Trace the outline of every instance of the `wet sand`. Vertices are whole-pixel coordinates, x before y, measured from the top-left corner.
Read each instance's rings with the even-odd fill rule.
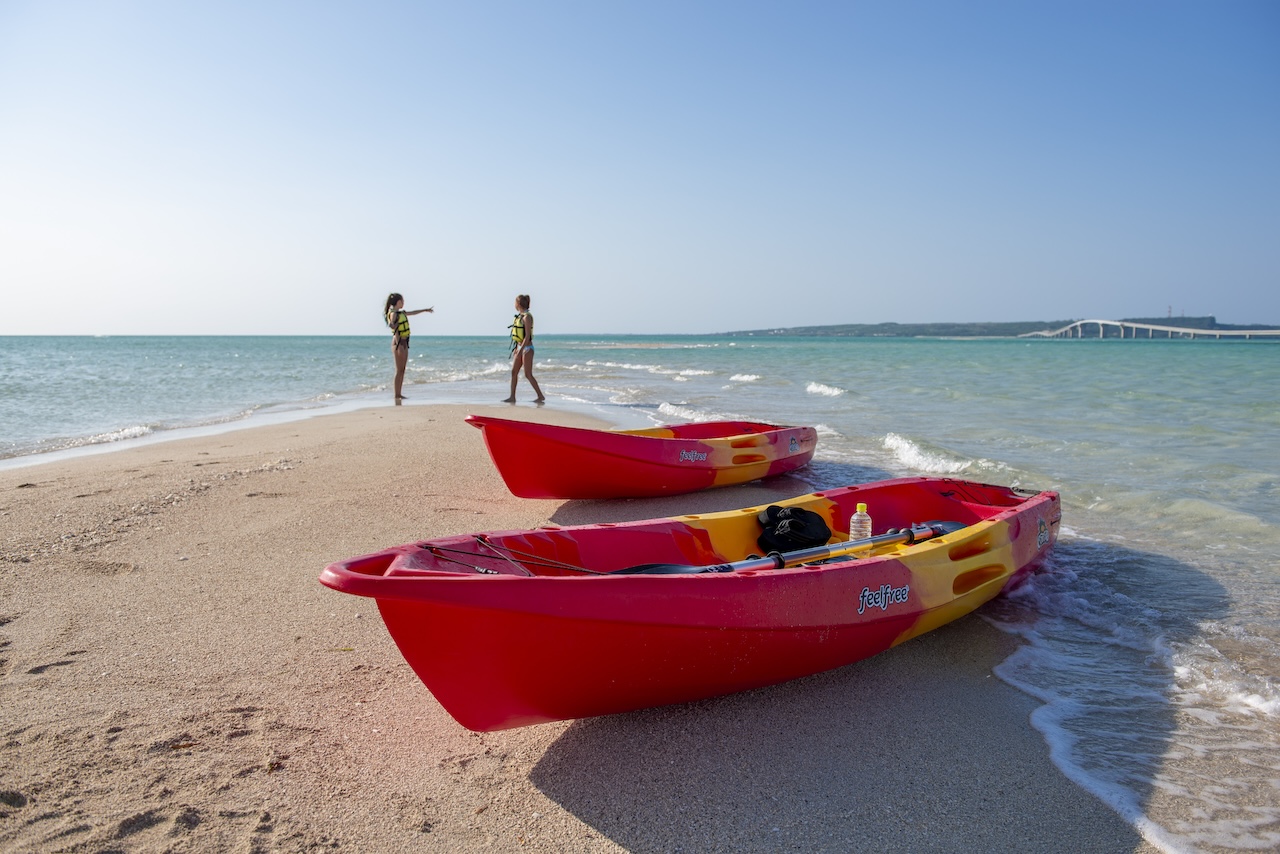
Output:
[[[1037,701],[998,681],[990,671],[1016,643],[972,616],[860,664],[779,686],[687,705],[485,734],[467,732],[443,711],[402,660],[371,601],[335,593],[315,580],[327,562],[418,539],[463,532],[644,518],[761,504],[811,490],[797,478],[647,501],[540,502],[511,497],[488,460],[480,434],[461,419],[471,411],[589,426],[589,418],[549,408],[415,405],[377,408],[129,448],[0,472],[0,851],[511,851],[660,852],[889,851],[1154,852],[1108,807],[1064,778],[1027,720]]]

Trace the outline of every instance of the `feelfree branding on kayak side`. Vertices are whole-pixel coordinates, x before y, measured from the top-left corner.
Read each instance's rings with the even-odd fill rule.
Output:
[[[905,585],[900,588],[895,588],[888,584],[883,584],[876,590],[866,587],[860,592],[858,614],[863,614],[867,608],[878,608],[885,612],[891,604],[898,604],[905,603],[909,600],[910,585]]]

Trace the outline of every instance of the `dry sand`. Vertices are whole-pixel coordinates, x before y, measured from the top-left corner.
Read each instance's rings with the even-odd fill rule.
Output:
[[[531,501],[511,497],[489,462],[481,437],[462,417],[490,407],[390,406],[161,443],[0,472],[0,851],[547,851],[552,852],[1153,851],[1125,822],[1059,773],[1027,719],[1036,702],[990,675],[1015,642],[972,616],[866,662],[784,685],[689,705],[485,734],[469,733],[450,718],[409,670],[382,625],[373,602],[324,589],[316,577],[327,562],[417,539],[462,532],[641,518],[752,505],[811,490],[794,477],[665,500],[604,502]],[[586,417],[524,406],[493,411],[561,423],[588,423]]]

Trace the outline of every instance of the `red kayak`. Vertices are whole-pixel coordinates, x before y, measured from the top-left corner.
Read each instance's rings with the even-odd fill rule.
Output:
[[[777,683],[849,664],[875,654],[969,613],[1011,586],[1040,561],[1057,538],[1060,516],[1059,496],[944,478],[907,478],[827,490],[764,507],[645,521],[468,534],[414,543],[332,564],[320,574],[321,583],[341,592],[375,598],[385,624],[408,663],[444,708],[463,726],[479,732],[691,701]],[[762,524],[786,514],[813,511],[830,527],[829,543],[758,557]],[[858,503],[866,503],[874,521],[871,538],[847,541],[848,520]]]
[[[749,421],[723,421],[668,425],[636,430],[595,430],[472,415],[465,420],[481,430],[491,458],[512,494],[526,498],[585,499],[648,497],[686,493],[712,487],[738,484],[799,469],[811,460],[818,438],[812,427],[789,427]]]

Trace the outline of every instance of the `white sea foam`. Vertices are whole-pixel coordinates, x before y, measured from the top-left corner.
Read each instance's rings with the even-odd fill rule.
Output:
[[[730,378],[732,382],[748,383],[751,382],[755,382],[761,379],[761,376],[756,374],[735,374]]]
[[[730,419],[734,416],[699,409],[685,405],[663,402],[656,409],[664,420],[671,422],[695,422],[716,421]]]
[[[89,445],[119,442],[144,437],[150,435],[154,432],[153,428],[147,425],[136,425],[69,441],[62,447],[75,447],[83,445]]]
[[[1230,647],[1238,658],[1247,654],[1247,660],[1256,667],[1259,663],[1279,660],[1275,642],[1268,638],[1252,635],[1233,628],[1225,629],[1213,621],[1199,624],[1201,634],[1181,646],[1172,657],[1177,683],[1186,695],[1225,710],[1232,715],[1241,717],[1260,716],[1270,718],[1280,717],[1280,674],[1253,671],[1242,667],[1240,662],[1223,653],[1218,644]]]
[[[897,434],[891,433],[883,438],[884,449],[891,451],[900,463],[916,471],[938,474],[952,475],[961,473],[974,466],[974,461],[951,458],[944,453],[927,451],[911,440]]]
[[[598,387],[592,390],[606,395],[609,402],[614,405],[622,407],[631,407],[636,406],[648,397],[643,389],[631,388],[607,389]]]
[[[643,373],[663,377],[668,377],[677,382],[684,382],[691,378],[714,375],[717,371],[698,368],[675,368],[657,364],[592,360],[587,360],[584,365],[575,365],[570,367],[577,370],[587,370],[593,373],[599,373],[601,369],[608,371],[619,371]]]
[[[678,373],[669,369],[665,369],[661,365],[641,363],[631,363],[589,360],[585,363],[592,368],[606,368],[620,370],[643,372],[654,374],[661,374]]]
[[[846,394],[845,390],[835,387],[816,382],[809,382],[806,387],[806,391],[811,394],[821,395],[831,397],[836,397]]]

